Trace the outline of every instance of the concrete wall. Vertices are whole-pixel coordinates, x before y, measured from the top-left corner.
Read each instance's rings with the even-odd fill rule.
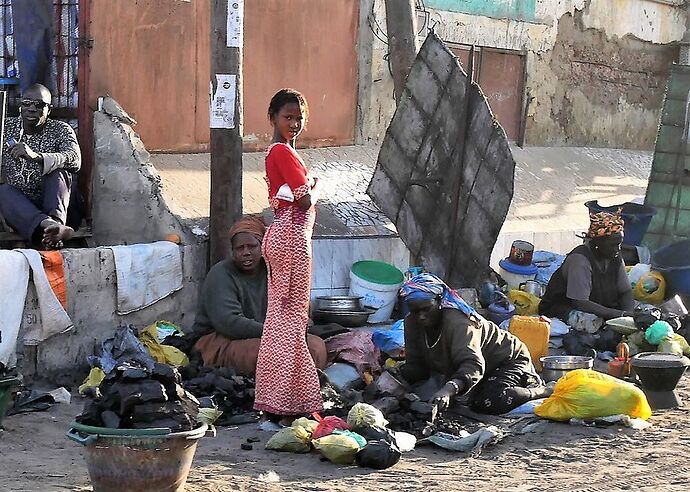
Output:
[[[672,43],[682,38],[685,28],[685,13],[679,2],[644,0],[566,0],[562,1],[536,0],[533,13],[506,8],[489,12],[487,4],[510,6],[516,2],[471,2],[455,0],[427,1],[428,24],[445,42],[511,50],[524,53],[527,59],[525,97],[526,104],[525,139],[529,145],[584,145],[641,149],[650,149],[654,144],[665,83],[670,66],[679,51]],[[384,57],[388,47],[372,33],[371,51],[360,55],[360,141],[380,141],[394,110],[391,79]],[[366,21],[377,35],[385,39],[385,10],[382,0],[362,0],[370,4]],[[432,9],[433,4],[450,10]],[[418,12],[420,21],[425,18],[422,12]]]
[[[145,309],[124,316],[116,315],[116,279],[115,266],[112,250],[105,248],[90,248],[63,251],[66,275],[68,303],[67,312],[74,323],[74,328],[69,332],[55,336],[34,347],[17,346],[24,354],[20,357],[22,373],[28,380],[44,379],[61,384],[69,384],[85,376],[87,369],[87,356],[95,353],[101,342],[114,334],[118,327],[131,324],[141,328],[159,319],[169,320],[180,325],[183,330],[189,330],[193,324],[200,285],[206,273],[207,244],[197,244],[180,247],[183,261],[183,289]],[[25,306],[22,329],[31,324],[40,324],[41,320],[34,289],[31,283]]]
[[[112,98],[104,98],[102,110],[94,112],[95,163],[92,175],[92,191],[93,201],[92,212],[94,241],[99,245],[133,244],[163,240],[168,233],[178,234],[182,239],[193,240],[193,236],[185,231],[177,217],[170,212],[161,193],[161,178],[149,160],[150,156],[139,136],[128,123],[129,117]]]

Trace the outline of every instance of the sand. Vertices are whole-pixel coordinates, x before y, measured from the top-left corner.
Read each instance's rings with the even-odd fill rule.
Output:
[[[321,460],[318,454],[299,455],[266,451],[263,446],[271,434],[258,431],[254,425],[220,429],[216,438],[204,438],[200,443],[186,487],[190,492],[237,491],[433,491],[475,490],[500,491],[538,491],[687,490],[690,482],[690,415],[685,408],[656,413],[649,421],[653,424],[649,429],[638,431],[617,426],[603,429],[574,426],[544,421],[533,433],[509,437],[474,458],[428,446],[421,446],[404,456],[396,466],[384,471],[369,470],[353,466],[338,466]],[[77,396],[70,405],[54,405],[49,411],[6,417],[4,431],[0,431],[0,490],[5,491],[92,491],[83,455],[84,448],[64,437],[69,423],[80,411],[83,403]],[[679,393],[690,406],[690,377],[685,376],[679,388]],[[249,437],[261,438],[250,451],[241,450],[240,446]]]

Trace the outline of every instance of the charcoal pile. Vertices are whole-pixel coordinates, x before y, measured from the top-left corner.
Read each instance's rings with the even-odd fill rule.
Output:
[[[86,404],[83,413],[76,419],[80,423],[93,426],[124,429],[161,428],[168,428],[173,432],[189,431],[196,427],[199,410],[199,402],[196,397],[182,387],[180,374],[176,369],[165,364],[157,363],[150,365],[132,361],[117,364],[106,376],[99,386],[94,398]]]
[[[214,408],[223,412],[222,416],[215,423],[219,425],[234,425],[253,422],[258,419],[258,414],[252,410],[255,396],[254,379],[236,374],[232,368],[212,367],[203,367],[199,352],[193,352],[189,354],[190,364],[180,369],[183,387],[198,398],[203,408]]]

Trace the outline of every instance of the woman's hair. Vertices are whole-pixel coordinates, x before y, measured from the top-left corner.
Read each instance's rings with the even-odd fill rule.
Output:
[[[298,104],[300,106],[305,122],[307,121],[309,114],[308,104],[303,94],[294,89],[289,88],[285,88],[278,91],[271,99],[268,109],[268,115],[270,119],[279,112],[281,108],[287,104],[294,103]]]

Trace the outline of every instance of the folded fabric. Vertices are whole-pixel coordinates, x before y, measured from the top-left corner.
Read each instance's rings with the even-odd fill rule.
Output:
[[[63,307],[63,308],[67,309],[67,294],[64,268],[63,257],[60,251],[46,251],[40,253],[42,259],[45,272],[50,285],[55,295]]]
[[[74,325],[62,305],[55,295],[45,272],[40,254],[34,250],[23,249],[11,251],[0,251],[0,316],[2,335],[0,339],[0,363],[12,368],[16,363],[16,346],[19,333],[28,289],[29,275],[29,269],[31,269],[39,307],[41,322],[28,325],[22,342],[26,345],[36,345],[54,335],[68,330]]]
[[[123,315],[143,309],[157,302],[182,288],[182,264],[179,246],[169,241],[161,241],[149,244],[140,244],[124,246],[112,246],[116,269],[117,287],[117,313]]]
[[[14,367],[16,363],[16,343],[20,328],[28,285],[29,271],[29,264],[21,253],[14,251],[0,250],[0,297],[0,363],[8,367]]]
[[[23,340],[24,345],[36,345],[54,335],[65,332],[73,327],[72,321],[53,291],[45,271],[41,255],[36,250],[26,249],[17,250],[25,257],[32,271],[32,277],[37,296],[41,318],[41,322],[30,325],[26,330]]]

